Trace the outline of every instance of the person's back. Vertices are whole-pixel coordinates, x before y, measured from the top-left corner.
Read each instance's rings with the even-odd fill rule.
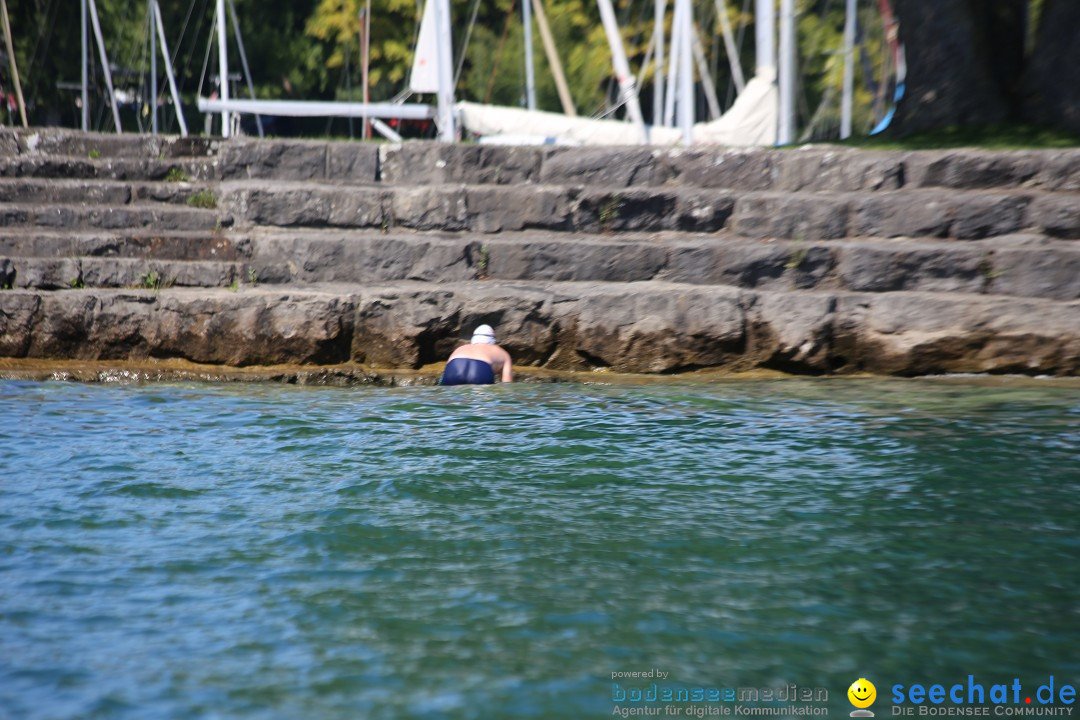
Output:
[[[481,325],[475,330],[471,342],[458,348],[451,354],[440,383],[442,385],[479,384],[493,384],[498,377],[503,382],[511,382],[513,378],[511,357],[505,350],[497,345],[494,330],[488,325]]]

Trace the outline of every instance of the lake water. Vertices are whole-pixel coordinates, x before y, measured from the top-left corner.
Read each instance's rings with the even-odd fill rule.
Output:
[[[701,383],[323,389],[257,385],[94,385],[0,381],[0,718],[600,718],[612,716],[617,692],[658,681],[612,677],[612,673],[661,670],[669,687],[826,687],[830,717],[848,717],[847,686],[862,676],[877,683],[877,717],[886,717],[893,683],[1021,682],[1080,681],[1080,389],[1057,383],[875,379],[787,380]]]

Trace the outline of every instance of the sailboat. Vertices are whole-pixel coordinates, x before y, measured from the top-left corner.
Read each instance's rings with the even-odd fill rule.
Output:
[[[598,0],[606,27],[616,75],[619,80],[622,98],[632,122],[575,117],[559,113],[458,101],[453,109],[464,130],[480,137],[481,142],[496,144],[625,145],[644,143],[663,146],[679,144],[715,144],[731,146],[766,146],[775,144],[778,121],[778,97],[775,65],[771,62],[759,63],[754,76],[738,96],[732,107],[718,119],[694,124],[683,122],[680,128],[659,125],[647,126],[644,122],[611,5],[609,0]],[[410,74],[409,89],[416,93],[432,93],[438,90],[436,67],[437,38],[432,0],[425,3],[414,61]],[[686,106],[686,115],[692,117],[693,99],[689,61],[691,50],[690,42],[680,40],[690,34],[690,0],[676,0],[676,21],[673,54],[679,53],[682,66],[676,69],[675,77],[683,81],[674,103]],[[770,2],[758,0],[759,12],[768,19],[772,17]]]
[[[781,96],[777,86],[778,67],[775,57],[775,7],[772,0],[757,0],[755,29],[757,57],[755,73],[727,112],[713,121],[694,123],[691,0],[676,0],[672,55],[676,60],[670,70],[668,85],[673,89],[667,107],[678,110],[676,126],[645,124],[610,0],[598,0],[623,104],[631,122],[573,117],[566,114],[454,101],[449,8],[449,0],[426,0],[409,85],[414,93],[434,93],[435,106],[413,103],[376,103],[219,99],[199,98],[198,106],[202,112],[240,112],[275,115],[418,119],[435,118],[442,141],[453,142],[459,138],[458,123],[482,142],[611,145],[649,144],[662,146],[702,144],[733,146],[775,146],[781,124]],[[222,0],[218,0],[220,67],[227,74],[227,57],[222,39],[225,35]],[[375,127],[392,140],[401,140],[378,121]],[[781,24],[793,44],[794,33]],[[789,61],[794,48],[788,48]]]

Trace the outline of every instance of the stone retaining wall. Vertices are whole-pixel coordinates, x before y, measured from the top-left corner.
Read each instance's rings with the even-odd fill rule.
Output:
[[[165,138],[0,130],[0,302],[0,357],[87,360],[171,358],[233,366],[360,363],[380,368],[414,368],[440,361],[481,321],[495,325],[519,364],[553,369],[667,373],[703,368],[767,368],[806,373],[873,372],[893,374],[976,372],[1076,375],[1080,365],[1080,150],[887,152],[816,148],[773,150],[614,148],[514,148],[426,143],[385,144]]]
[[[295,363],[331,364],[354,362],[377,368],[416,368],[442,360],[480,322],[496,323],[506,346],[520,363],[567,371],[603,368],[632,373],[666,373],[712,367],[746,370],[759,367],[814,374],[857,371],[902,375],[973,372],[1080,375],[1080,302],[1058,303],[1003,297],[916,293],[787,293],[716,287],[687,288],[664,283],[472,285],[452,289],[405,281],[386,285],[287,291],[257,288],[238,291],[178,290],[108,292],[66,290],[45,294],[19,290],[4,292],[0,328],[0,356],[105,360],[175,358],[237,366]]]

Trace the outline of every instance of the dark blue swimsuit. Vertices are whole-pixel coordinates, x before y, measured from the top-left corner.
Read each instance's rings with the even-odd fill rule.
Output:
[[[454,358],[447,364],[440,382],[441,385],[484,384],[492,384],[496,381],[493,369],[489,362],[468,358]]]

